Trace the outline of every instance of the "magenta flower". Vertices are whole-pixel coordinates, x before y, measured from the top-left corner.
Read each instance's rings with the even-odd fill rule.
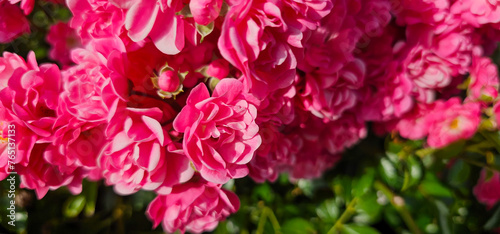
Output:
[[[480,177],[477,182],[476,186],[473,188],[473,192],[479,202],[483,203],[490,210],[500,199],[500,173],[492,171],[491,173],[494,174],[487,180],[486,180],[488,171],[485,169],[483,169],[480,174]]]
[[[219,59],[212,61],[207,68],[207,71],[206,71],[208,75],[220,79],[226,78],[229,73],[229,64],[226,60],[222,59]]]
[[[497,66],[493,63],[490,58],[475,55],[473,58],[470,74],[470,82],[469,87],[468,100],[481,101],[479,100],[490,102],[498,97],[499,79]]]
[[[197,24],[203,25],[207,25],[215,20],[219,15],[220,10],[222,5],[222,0],[193,0],[189,2],[189,7],[194,19]]]
[[[285,88],[291,85],[295,77],[298,56],[293,49],[302,47],[303,32],[309,28],[313,29],[317,27],[321,18],[328,14],[333,5],[328,1],[292,1],[276,2],[254,1],[241,1],[232,3],[221,30],[221,35],[218,42],[219,49],[223,57],[243,73],[243,82],[245,89],[261,100],[274,91]]]
[[[327,120],[334,120],[339,118],[342,116],[343,112],[355,106],[360,96],[357,90],[363,86],[365,73],[365,64],[360,60],[354,60],[347,64],[338,72],[332,74],[310,73],[305,76],[305,86],[302,93],[299,94],[303,103],[304,108],[320,118],[324,118]]]
[[[413,109],[400,118],[398,122],[395,127],[398,131],[401,136],[410,139],[414,140],[421,139],[427,136],[430,130],[428,126],[429,123],[428,116],[433,110],[435,106],[435,103],[430,104],[422,103],[417,103],[413,108]]]
[[[498,0],[458,0],[452,5],[451,10],[454,14],[460,15],[464,20],[475,27],[479,27],[484,24],[494,24],[500,22],[500,8]]]
[[[127,9],[125,21],[125,27],[128,31],[128,36],[135,42],[141,41],[149,37],[154,43],[159,50],[166,54],[177,54],[183,49],[185,44],[184,27],[183,15],[177,15],[176,12],[180,11],[183,6],[182,1],[176,0],[172,1],[158,0],[147,1],[127,0],[117,1],[122,8]]]
[[[192,89],[186,105],[175,119],[173,125],[176,131],[184,133],[183,148],[185,153],[191,160],[203,178],[211,182],[223,184],[232,178],[240,178],[248,175],[248,168],[246,164],[252,159],[256,150],[261,145],[261,138],[258,133],[259,128],[255,121],[257,114],[257,110],[252,100],[252,96],[243,92],[243,84],[235,79],[227,78],[221,80],[217,85],[211,98],[206,85],[200,84]]]
[[[68,24],[60,22],[51,26],[47,35],[46,40],[51,46],[49,57],[53,60],[57,61],[62,65],[68,65],[72,63],[70,55],[70,51],[75,48],[81,45],[80,38],[76,35],[76,31],[68,26]]]
[[[0,43],[8,43],[10,42],[19,36],[24,33],[29,33],[30,29],[28,21],[21,11],[21,9],[16,5],[12,5],[6,1],[0,1]]]
[[[54,64],[44,64],[39,67],[36,62],[34,53],[30,52],[27,63],[15,64],[22,61],[15,59],[15,63],[9,65],[20,66],[14,70],[4,69],[5,75],[11,74],[7,82],[8,86],[0,91],[0,99],[8,114],[18,119],[35,134],[42,137],[47,137],[52,134],[51,129],[55,119],[55,110],[58,105],[58,100],[61,87],[61,75],[58,67]]]
[[[223,220],[232,213],[236,213],[240,206],[239,198],[232,192],[222,189],[220,185],[215,184],[205,181],[200,178],[194,178],[193,181],[175,186],[170,194],[157,196],[149,205],[145,214],[153,221],[153,226],[156,227],[161,223],[164,231],[172,233],[179,229],[183,233],[187,231],[194,233],[201,233],[205,231],[212,231],[217,226],[218,222]]]
[[[105,0],[67,0],[67,5],[73,15],[69,24],[74,29],[80,37],[83,43],[85,44],[95,38],[99,38],[116,37],[122,32],[125,21],[125,14],[122,9],[118,8],[109,1]]]
[[[428,117],[429,125],[428,124],[429,134],[427,141],[430,147],[439,148],[444,147],[460,139],[467,139],[473,136],[477,130],[481,119],[481,115],[480,104],[471,102],[462,104],[458,98],[453,98],[445,102],[441,101],[436,103],[434,108]]]
[[[8,86],[9,79],[11,78],[14,73],[18,68],[23,72],[28,70],[35,69],[37,65],[32,54],[28,55],[28,63],[25,62],[23,58],[16,54],[8,52],[3,52],[3,56],[0,59],[0,91]]]
[[[160,124],[165,114],[160,109],[156,108],[133,108],[119,109],[110,121],[106,134],[110,140],[105,146],[98,159],[98,165],[108,185],[114,185],[114,189],[118,194],[127,195],[136,192],[140,189],[153,190],[161,194],[168,194],[174,185],[188,181],[192,176],[194,171],[191,167],[187,158],[170,139],[166,128]]]
[[[16,170],[20,176],[21,180],[20,188],[34,189],[39,199],[43,198],[49,190],[55,190],[65,185],[73,194],[79,194],[82,190],[82,180],[88,172],[87,172],[82,168],[75,168],[69,170],[63,166],[55,166],[45,160],[46,157],[50,157],[50,154],[58,153],[48,149],[49,144],[35,144],[31,152],[31,153],[28,165],[17,165]]]
[[[289,155],[294,154],[293,150],[297,148],[293,146],[293,142],[285,135],[279,131],[279,125],[278,125],[271,121],[266,121],[259,124],[259,133],[262,138],[262,144],[256,152],[255,157],[249,162],[249,176],[257,182],[261,183],[267,180],[271,181],[275,181],[280,173],[284,171],[289,160]]]

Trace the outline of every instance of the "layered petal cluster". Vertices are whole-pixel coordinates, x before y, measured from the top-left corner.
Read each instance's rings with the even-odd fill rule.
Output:
[[[453,13],[461,15],[461,18],[468,22],[470,24],[476,27],[480,27],[480,25],[487,24],[494,24],[500,22],[500,5],[498,0],[458,0],[453,4],[452,9]]]
[[[496,65],[492,63],[491,59],[486,57],[475,55],[473,58],[472,65],[470,73],[470,79],[468,99],[473,100],[480,100],[490,102],[498,97],[499,82],[498,69]]]
[[[430,148],[442,148],[459,141],[469,139],[481,128],[490,129],[500,126],[499,76],[495,60],[489,58],[497,48],[500,40],[500,4],[497,0],[229,0],[67,0],[66,4],[73,15],[68,24],[58,23],[50,28],[46,40],[51,46],[50,58],[60,63],[62,69],[53,64],[38,65],[32,52],[26,60],[6,51],[0,59],[0,121],[15,125],[17,149],[16,170],[21,178],[21,187],[35,190],[39,199],[50,191],[66,185],[74,194],[81,191],[82,179],[103,180],[122,196],[143,190],[153,191],[158,195],[148,208],[147,213],[156,228],[161,222],[164,230],[199,233],[214,229],[218,223],[240,207],[236,195],[221,188],[229,180],[249,176],[258,182],[275,181],[281,173],[287,173],[292,181],[317,178],[337,163],[343,152],[367,136],[367,125],[378,133],[390,132],[412,140],[425,139]],[[25,17],[33,10],[34,0],[0,0],[0,43],[8,43],[29,30],[29,23]],[[479,201],[491,207],[498,199],[487,188],[498,179],[497,175],[487,182],[484,171],[474,191]],[[0,143],[0,180],[8,174],[7,147]],[[0,127],[5,138],[6,124]]]
[[[54,132],[52,144],[47,148],[55,152],[45,159],[49,162],[64,168],[69,171],[82,167],[88,170],[92,179],[100,179],[100,174],[97,165],[97,158],[104,146],[108,141],[104,133],[109,120],[118,107],[125,105],[124,95],[125,91],[114,86],[112,80],[122,78],[113,76],[117,74],[107,67],[108,60],[104,57],[113,58],[104,48],[103,45],[115,45],[113,40],[99,40],[88,44],[86,49],[77,49],[72,52],[73,61],[76,65],[69,67],[61,73],[63,86],[59,98],[57,113],[57,119],[53,126]]]
[[[125,27],[128,31],[128,35],[134,42],[138,42],[147,38],[151,39],[159,50],[166,54],[177,54],[182,50],[185,44],[184,28],[185,24],[182,15],[175,14],[183,8],[182,1],[176,0],[171,1],[161,0],[144,1],[132,0],[124,0],[120,1],[112,1],[126,11],[125,22]]]
[[[106,135],[111,139],[105,146],[98,159],[98,163],[107,184],[114,185],[114,189],[118,194],[127,195],[136,192],[140,189],[153,190],[161,194],[168,194],[174,185],[188,181],[193,175],[194,171],[189,161],[171,140],[167,133],[167,129],[161,126],[161,122],[164,117],[163,111],[158,108],[128,108],[117,111],[107,129]]]
[[[310,37],[304,42],[305,52],[305,59],[299,66],[300,70],[306,72],[295,81],[297,86],[301,87],[298,94],[305,109],[317,116],[329,121],[335,120],[341,117],[343,113],[358,104],[362,97],[360,90],[364,85],[366,73],[366,65],[364,61],[357,58],[357,42],[361,43],[366,37],[379,35],[390,21],[390,6],[388,1],[334,1],[334,10],[322,20],[319,28],[311,33]],[[369,10],[377,10],[376,15]],[[362,9],[359,4],[364,5]]]
[[[57,118],[56,111],[59,101],[59,95],[61,91],[61,74],[56,64],[43,64],[39,66],[36,62],[34,53],[30,52],[27,63],[17,55],[6,53],[2,59],[4,69],[0,72],[0,76],[7,85],[0,92],[2,119],[15,126],[16,136],[16,157],[14,161],[16,165],[15,170],[21,177],[21,187],[35,190],[40,199],[50,190],[54,190],[62,186],[68,186],[72,192],[77,193],[81,190],[81,180],[85,174],[82,170],[73,168],[67,170],[59,165],[53,165],[49,163],[52,155],[59,153],[51,149],[48,143],[52,141],[53,135],[53,126]],[[3,178],[9,167],[4,167],[0,174]],[[8,159],[7,153],[4,149],[1,156]]]
[[[164,230],[172,233],[179,229],[182,232],[188,231],[192,233],[200,233],[213,230],[217,226],[218,222],[223,220],[231,214],[236,212],[239,208],[240,204],[238,197],[232,192],[222,189],[220,185],[205,181],[200,178],[194,178],[194,180],[174,187],[169,195],[161,195],[155,198],[149,205],[145,214],[152,220],[155,228],[161,223]]]
[[[462,139],[467,139],[473,136],[477,130],[480,122],[481,108],[479,103],[473,103],[471,102],[462,104],[458,98],[452,98],[445,102],[438,102],[429,116],[429,135],[427,141],[429,146],[437,148],[443,147],[455,141]]]
[[[118,36],[122,32],[125,21],[125,14],[123,10],[114,5],[111,1],[105,0],[67,0],[66,4],[73,14],[69,24],[71,28],[75,29],[81,40],[85,44],[93,39],[112,37]]]
[[[491,172],[486,169],[483,169],[480,174],[480,177],[477,182],[473,189],[473,192],[479,202],[480,202],[487,206],[490,210],[500,199],[500,174],[497,172]],[[488,177],[488,173],[492,173],[492,175]]]
[[[211,182],[223,184],[232,178],[240,178],[246,176],[249,172],[246,164],[252,159],[256,150],[261,144],[261,137],[258,133],[259,128],[255,121],[257,114],[257,110],[251,96],[244,92],[243,84],[235,79],[227,78],[220,81],[215,88],[211,97],[205,85],[201,84],[192,89],[185,106],[174,121],[173,125],[176,131],[184,133],[183,147],[185,153],[192,161],[195,167],[201,174],[203,178]]]
[[[259,133],[262,139],[262,144],[257,151],[255,157],[249,162],[249,176],[254,180],[261,183],[267,180],[274,181],[277,179],[279,174],[285,171],[290,160],[290,155],[301,149],[288,137],[279,131],[279,125],[272,122],[264,122],[259,125]]]
[[[29,23],[28,21],[19,7],[15,5],[13,5],[6,1],[0,1],[0,43],[8,43],[10,42],[19,36],[25,33],[29,33],[30,31]]]
[[[245,90],[250,92],[258,98],[263,99],[272,92],[290,86],[295,78],[295,70],[298,58],[302,55],[294,51],[302,47],[303,31],[316,28],[320,19],[329,13],[333,4],[329,1],[272,1],[252,0],[250,1],[233,1],[225,18],[218,43],[222,56],[243,73],[243,82],[245,86]]]
[[[50,28],[46,38],[47,42],[52,46],[49,53],[49,57],[53,60],[64,66],[72,63],[71,58],[70,51],[74,48],[79,47],[81,43],[80,38],[76,35],[76,31],[66,23],[60,22],[53,25]]]
[[[468,139],[474,135],[478,129],[481,118],[481,104],[476,102],[470,102],[462,103],[459,98],[454,97],[446,101],[439,100],[433,103],[429,104],[420,103],[414,107],[411,111],[406,114],[396,123],[394,127],[403,137],[411,139],[421,139],[427,136],[427,142],[429,146],[436,148],[444,147],[456,141]]]

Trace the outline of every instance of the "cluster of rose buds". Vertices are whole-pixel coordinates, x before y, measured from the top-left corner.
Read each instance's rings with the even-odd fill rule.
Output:
[[[490,58],[500,39],[500,1],[494,0],[199,0],[67,0],[65,4],[73,14],[69,22],[60,22],[51,27],[46,39],[51,46],[50,58],[59,64],[37,64],[33,52],[25,59],[6,51],[0,59],[0,119],[16,126],[17,150],[16,164],[22,187],[35,190],[39,199],[48,192],[64,186],[76,194],[82,191],[82,179],[103,180],[119,194],[126,195],[142,190],[155,191],[158,195],[148,207],[147,214],[156,227],[161,223],[165,231],[200,232],[214,229],[219,221],[238,210],[240,204],[235,194],[221,187],[230,180],[249,176],[258,182],[274,181],[280,173],[288,173],[291,179],[316,178],[336,164],[344,150],[352,146],[367,135],[366,123],[372,123],[377,133],[396,132],[408,139],[427,139],[427,146],[441,148],[458,140],[471,138],[479,128],[483,113],[489,113],[494,127],[500,119],[499,84],[497,68]],[[0,0],[0,43],[6,43],[31,30],[26,16],[33,10],[34,0]],[[1,168],[6,168],[5,146],[0,163]],[[0,179],[5,179],[9,172],[0,170]]]

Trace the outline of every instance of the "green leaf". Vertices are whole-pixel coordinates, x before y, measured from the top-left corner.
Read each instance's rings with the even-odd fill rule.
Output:
[[[496,228],[500,226],[500,206],[497,206],[497,207],[495,211],[488,221],[485,223],[484,228],[484,229],[489,230]]]
[[[371,192],[364,195],[359,199],[355,208],[356,208],[356,216],[353,217],[354,222],[358,223],[369,224],[377,222],[379,220],[381,212],[382,212],[382,207],[377,201],[378,198],[375,192]]]
[[[382,158],[380,161],[379,168],[379,172],[384,182],[394,188],[399,188],[402,186],[403,182],[402,177],[399,176],[398,171],[396,167],[390,160],[386,158]]]
[[[423,172],[422,165],[419,160],[415,157],[411,156],[407,158],[404,176],[404,182],[401,191],[404,191],[409,188],[419,183],[423,176]]]
[[[321,205],[316,208],[316,212],[319,218],[320,218],[325,222],[333,223],[338,219],[339,215],[339,209],[335,201],[333,200],[325,200]]]
[[[306,220],[301,218],[296,218],[288,220],[282,225],[281,229],[282,233],[287,234],[306,234],[310,233],[311,234],[316,233],[316,232],[312,224]]]
[[[469,179],[470,173],[470,166],[462,160],[457,160],[451,168],[448,174],[447,178],[450,184],[456,187],[460,187]]]
[[[373,228],[369,226],[362,226],[350,224],[345,224],[347,225],[343,225],[341,233],[344,234],[379,234],[380,232]]]
[[[214,27],[214,23],[212,22],[207,25],[202,25],[196,24],[196,28],[198,32],[201,36],[200,43],[203,42],[204,38],[210,34],[213,31]]]
[[[186,4],[181,11],[177,12],[176,15],[181,15],[185,17],[183,18],[189,18],[193,17],[193,16],[190,10],[189,5],[190,4]]]
[[[77,195],[79,196],[74,196],[67,199],[63,207],[63,212],[65,216],[65,217],[72,218],[77,217],[82,211],[85,206],[86,200],[84,196],[82,195]]]
[[[442,233],[445,234],[450,234],[452,233],[450,224],[449,211],[449,210],[445,203],[439,200],[435,200],[435,204],[439,214],[439,221]]]
[[[95,212],[96,203],[98,192],[98,183],[94,182],[90,182],[85,180],[83,182],[83,194],[85,197],[85,208],[84,212],[87,217],[88,217],[92,216]]]
[[[388,152],[395,154],[399,153],[403,148],[403,145],[402,144],[391,141],[389,142],[388,143],[386,148]]]
[[[496,148],[499,153],[500,151],[500,131],[488,132],[490,131],[481,131],[480,133],[489,141],[492,143],[493,143],[494,147]]]
[[[371,168],[369,168],[358,181],[355,182],[355,185],[353,189],[354,195],[356,197],[360,197],[364,194],[366,193],[372,188],[375,177],[375,171]]]
[[[450,190],[439,182],[435,176],[430,173],[426,173],[425,179],[420,185],[420,187],[426,194],[434,196],[443,197],[447,197],[451,198],[452,194]]]
[[[467,141],[461,140],[460,140],[444,148],[436,150],[434,154],[437,157],[445,159],[451,158],[456,156],[462,152],[465,146],[466,142]]]
[[[254,188],[253,194],[259,199],[261,199],[265,202],[267,203],[271,203],[274,199],[274,192],[268,183],[263,183]]]

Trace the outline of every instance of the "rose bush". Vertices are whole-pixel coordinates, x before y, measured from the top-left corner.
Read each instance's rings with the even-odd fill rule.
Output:
[[[157,228],[165,232],[268,233],[381,233],[399,232],[424,233],[482,233],[499,229],[500,117],[499,77],[500,49],[500,1],[496,0],[280,0],[65,0],[0,0],[0,180],[0,203],[15,209],[0,210],[1,231],[67,233],[77,228],[86,233],[145,232]]]

